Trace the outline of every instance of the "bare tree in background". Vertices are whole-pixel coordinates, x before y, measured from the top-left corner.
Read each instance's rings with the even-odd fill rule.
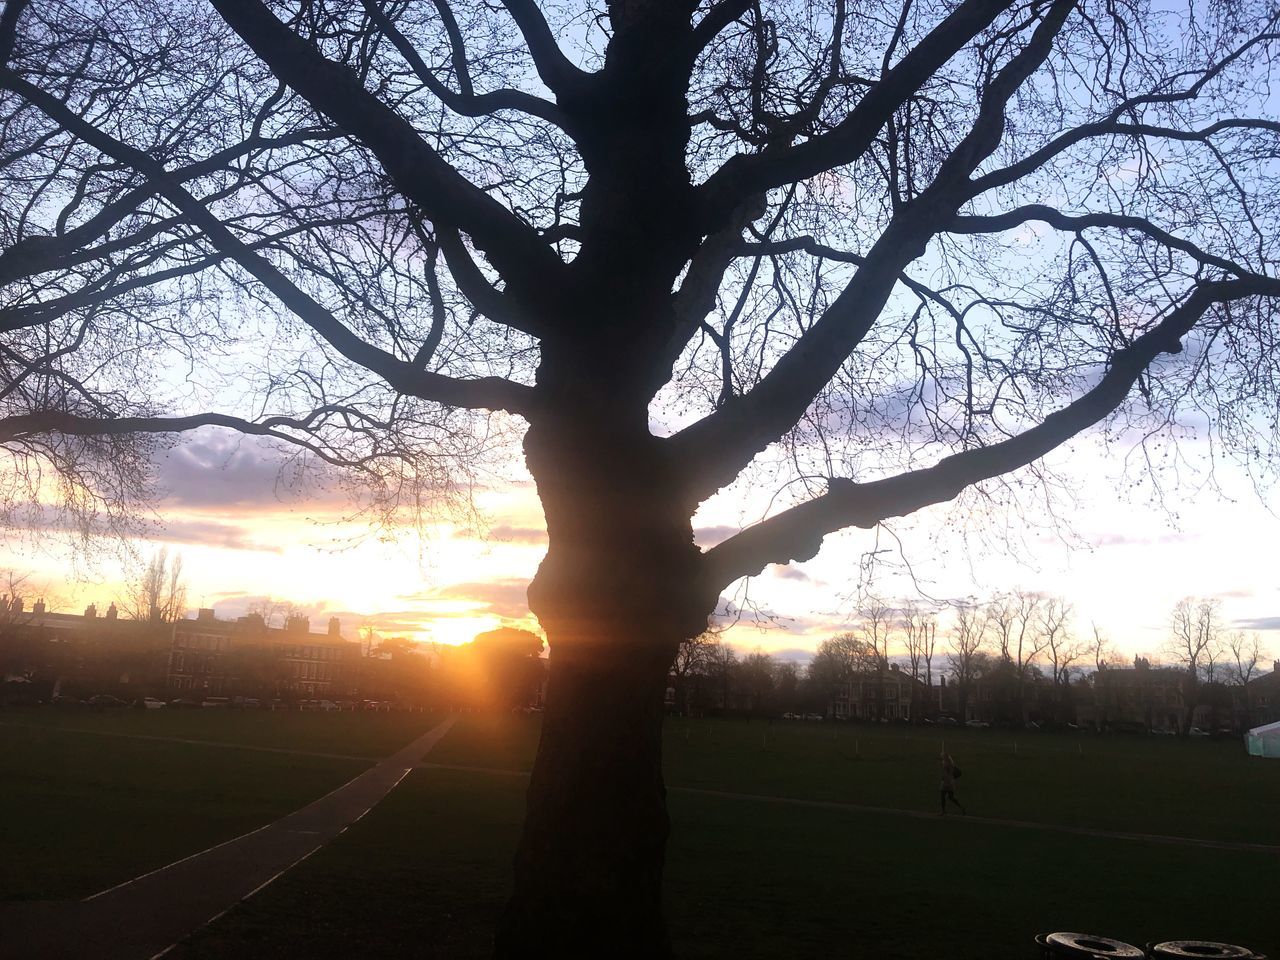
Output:
[[[961,720],[966,719],[968,702],[974,683],[978,679],[988,637],[989,622],[985,609],[973,604],[961,604],[956,607],[954,622],[950,631],[948,661],[953,681],[956,685],[958,705]]]
[[[1041,605],[1036,625],[1050,669],[1057,720],[1069,710],[1071,669],[1087,650],[1074,634],[1072,627],[1073,607],[1061,597],[1051,597],[1045,599]]]
[[[910,671],[913,679],[924,682],[926,693],[932,694],[932,661],[936,645],[937,623],[936,613],[924,609],[918,602],[910,601],[902,609],[902,619]],[[917,687],[913,685],[912,719],[916,721],[920,720]]]
[[[1249,685],[1258,673],[1258,668],[1267,655],[1263,649],[1257,631],[1248,633],[1237,630],[1228,635],[1227,642],[1231,657],[1229,666],[1230,682],[1239,688],[1247,725],[1252,723],[1253,709]]]
[[[1099,673],[1114,665],[1117,660],[1121,658],[1121,654],[1098,625],[1094,622],[1091,626],[1091,635],[1092,639],[1089,644],[1089,651],[1094,662],[1094,670]]]
[[[1245,688],[1258,672],[1259,664],[1264,661],[1267,655],[1262,647],[1258,632],[1235,631],[1228,635],[1227,642],[1232,658],[1230,666],[1231,681]]]
[[[203,426],[261,435],[335,467],[389,520],[456,501],[509,437],[519,436],[544,509],[550,546],[528,593],[552,649],[545,719],[498,953],[668,955],[660,885],[668,826],[660,759],[666,672],[681,642],[702,633],[724,589],[770,565],[813,558],[827,536],[951,500],[1005,502],[1048,452],[1098,423],[1113,437],[1154,436],[1186,414],[1213,424],[1222,449],[1280,464],[1268,425],[1276,405],[1276,119],[1267,74],[1279,43],[1273,8],[1252,0],[1185,11],[1124,0],[878,0],[850,9],[845,0],[611,0],[389,3],[384,0],[9,0],[0,16],[0,226],[0,519],[46,528],[120,513],[145,492],[155,442]],[[704,551],[693,542],[693,513],[721,490],[761,519]]]
[[[1043,631],[1038,628],[1043,599],[1040,595],[1024,590],[1016,590],[997,597],[988,604],[986,614],[999,645],[1001,660],[1013,670],[1015,681],[1015,696],[1020,720],[1026,722],[1025,687],[1028,670],[1045,647],[1047,640]]]
[[[1201,680],[1207,678],[1207,665],[1217,661],[1223,645],[1223,626],[1221,622],[1220,601],[1215,599],[1186,597],[1176,603],[1170,618],[1170,632],[1165,644],[1165,651],[1171,662],[1179,665],[1184,670],[1181,735],[1189,735],[1195,710],[1199,704]]]
[[[875,717],[878,721],[884,717],[884,680],[888,666],[889,646],[895,624],[896,611],[878,598],[868,598],[860,607],[858,614],[858,634],[866,649],[870,651],[870,671],[877,675],[878,681],[875,685]]]
[[[709,631],[681,642],[672,663],[671,675],[675,682],[677,702],[677,707],[683,715],[689,713],[689,683],[693,676],[706,673],[710,665],[710,659],[715,637]]]
[[[130,619],[141,622],[158,623],[170,623],[183,617],[186,611],[186,587],[182,574],[182,559],[180,555],[169,556],[167,548],[159,548],[145,566],[126,584],[124,596],[119,605],[122,612]]]

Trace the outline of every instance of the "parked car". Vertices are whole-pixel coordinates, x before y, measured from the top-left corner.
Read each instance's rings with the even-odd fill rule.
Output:
[[[164,708],[166,705],[165,701],[151,697],[144,697],[137,700],[134,705],[143,709],[152,710]]]
[[[173,709],[197,709],[201,707],[201,701],[188,698],[176,698],[169,701],[168,708]]]
[[[230,698],[224,697],[207,697],[199,704],[204,708],[225,708],[229,706],[230,702]]]
[[[990,727],[990,722],[972,719],[965,722],[966,727],[977,729],[984,729]]]
[[[935,721],[937,725],[944,726],[958,726],[959,722],[955,717],[945,716],[939,716]]]
[[[787,720],[798,720],[803,719],[803,716],[804,715],[792,712],[787,712],[782,715],[782,719]]]
[[[1191,737],[1209,737],[1211,733],[1198,727],[1192,726],[1188,732]]]
[[[814,713],[806,713],[802,716],[804,720],[816,721],[820,721],[824,719],[824,716],[822,714]]]
[[[103,709],[108,708],[112,708],[127,707],[126,702],[116,697],[109,695],[97,695],[89,697],[86,703],[90,706]]]

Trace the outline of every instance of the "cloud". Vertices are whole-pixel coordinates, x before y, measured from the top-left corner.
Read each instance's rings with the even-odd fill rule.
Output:
[[[792,566],[775,564],[771,566],[771,570],[772,576],[778,579],[798,581],[801,582],[809,582],[812,578],[801,569]]]
[[[726,525],[707,526],[694,529],[694,540],[699,547],[708,548],[740,532],[740,528]]]
[[[331,471],[312,460],[298,456],[263,438],[228,435],[220,432],[196,432],[162,456],[156,466],[156,481],[163,491],[165,505],[195,509],[214,509],[272,507],[305,497],[308,507],[324,503],[337,507],[346,505],[346,499],[337,495],[331,484]]]
[[[488,536],[492,539],[507,542],[529,544],[543,546],[547,545],[547,535],[545,530],[539,528],[514,526],[507,524],[502,524],[492,527],[488,532]]]
[[[493,581],[454,584],[437,591],[438,596],[451,599],[463,599],[476,602],[484,607],[485,611],[507,618],[519,618],[528,615],[528,602],[527,597],[528,581],[520,578],[505,578]]]
[[[1170,533],[1157,536],[1132,536],[1116,533],[1108,533],[1092,538],[1093,545],[1098,548],[1121,546],[1145,546],[1177,544],[1199,539],[1200,534],[1184,533]]]
[[[799,665],[805,665],[812,661],[814,654],[813,650],[805,648],[796,648],[792,647],[768,651],[775,661],[795,663]]]
[[[252,529],[240,525],[211,520],[167,520],[149,534],[149,539],[189,546],[205,546],[225,549],[283,553],[283,547],[264,544],[252,539]]]
[[[1243,629],[1263,631],[1267,631],[1280,630],[1280,616],[1269,616],[1265,617],[1240,619],[1234,621],[1235,626]]]

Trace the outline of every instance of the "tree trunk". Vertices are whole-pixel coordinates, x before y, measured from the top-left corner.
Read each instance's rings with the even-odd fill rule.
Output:
[[[668,664],[676,643],[637,648],[627,643],[585,651],[560,645],[553,638],[551,671],[538,754],[529,789],[526,824],[515,862],[515,888],[498,930],[497,957],[668,956],[670,952],[661,906],[663,862],[668,825],[661,765],[663,704]]]
[[[703,632],[718,595],[700,587],[699,552],[692,541],[691,506],[682,500],[659,443],[650,437],[642,417],[630,432],[616,423],[587,425],[566,416],[555,429],[536,424],[526,434],[526,457],[542,498],[549,539],[548,552],[529,591],[530,609],[538,616],[550,643],[550,671],[541,738],[528,792],[526,822],[516,857],[514,891],[498,927],[496,957],[665,957],[671,952],[662,912],[662,875],[668,826],[662,770],[662,724],[668,675],[679,643]]]

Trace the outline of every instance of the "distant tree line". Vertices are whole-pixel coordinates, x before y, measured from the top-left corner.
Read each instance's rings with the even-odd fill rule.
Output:
[[[1268,656],[1257,633],[1227,629],[1218,599],[1185,598],[1170,613],[1168,634],[1161,650],[1165,661],[1143,655],[1128,663],[1098,624],[1081,631],[1071,603],[1060,597],[1018,588],[983,600],[951,604],[944,626],[939,626],[947,607],[910,601],[895,605],[872,598],[859,607],[852,629],[821,640],[807,665],[777,658],[760,649],[743,655],[711,632],[682,644],[672,666],[668,707],[680,714],[718,713],[767,716],[789,713],[828,715],[836,687],[857,678],[883,679],[895,670],[915,681],[911,717],[917,721],[948,712],[963,720],[970,712],[970,699],[981,688],[984,716],[1008,725],[1072,722],[1080,715],[1081,704],[1097,702],[1103,715],[1100,675],[1123,668],[1175,671],[1180,678],[1179,730],[1188,731],[1197,708],[1212,707],[1222,714],[1252,715],[1248,684],[1259,677]],[[938,691],[950,685],[945,699]],[[883,684],[867,687],[878,692]]]

